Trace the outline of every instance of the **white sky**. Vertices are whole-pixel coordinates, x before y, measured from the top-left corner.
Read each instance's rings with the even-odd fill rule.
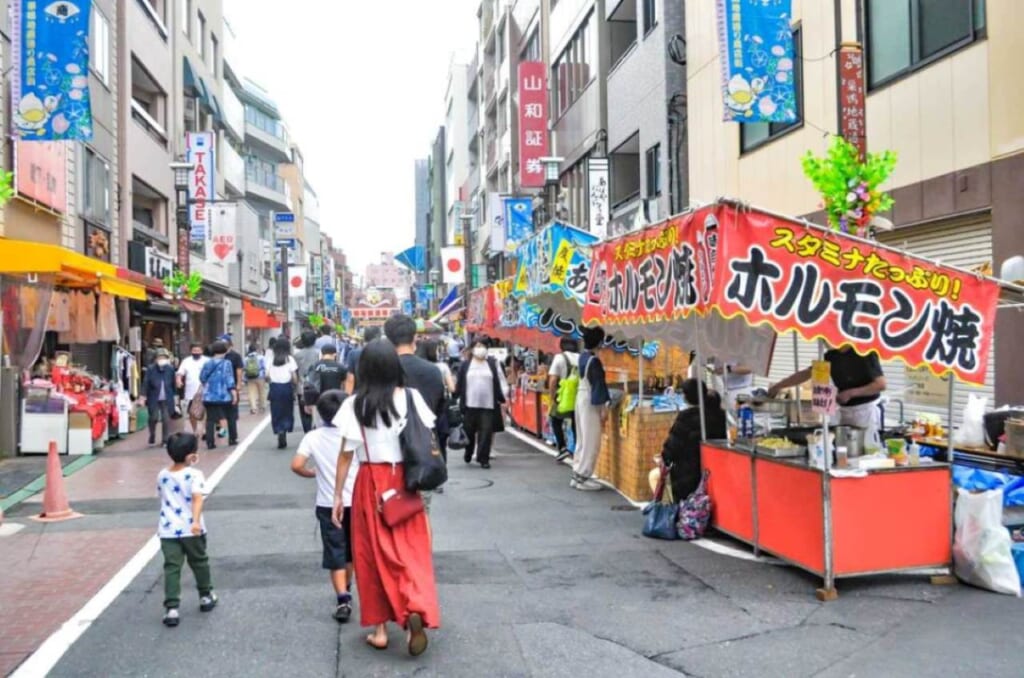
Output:
[[[320,199],[321,226],[348,255],[353,273],[363,274],[366,264],[378,261],[381,251],[399,251],[414,244],[414,159],[427,157],[438,127],[443,124],[446,76],[451,52],[471,53],[478,31],[476,15],[477,0],[225,0],[225,15],[237,36],[236,53],[230,56],[233,68],[266,88],[279,105],[292,138],[298,143],[305,158],[305,175]]]

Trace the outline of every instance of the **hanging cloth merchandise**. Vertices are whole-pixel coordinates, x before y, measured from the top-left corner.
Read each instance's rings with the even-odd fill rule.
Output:
[[[37,316],[39,304],[39,296],[38,291],[33,285],[22,285],[19,299],[22,322],[22,329],[30,329]]]
[[[119,338],[119,332],[115,300],[113,296],[106,294],[100,294],[98,297],[98,312],[97,335],[99,341],[113,342],[117,342]]]
[[[99,341],[97,329],[96,310],[96,296],[91,292],[84,292],[79,295],[79,310],[77,322],[79,328],[78,335],[78,343],[83,344],[94,344]]]
[[[47,331],[62,332],[68,332],[71,328],[70,315],[69,304],[70,306],[69,294],[65,292],[54,291],[51,297],[49,310],[46,327]]]
[[[72,291],[67,293],[68,301],[68,325],[67,329],[59,334],[58,341],[62,344],[70,344],[79,343],[78,340],[80,328],[79,322],[80,308],[80,299],[82,295],[77,292]]]

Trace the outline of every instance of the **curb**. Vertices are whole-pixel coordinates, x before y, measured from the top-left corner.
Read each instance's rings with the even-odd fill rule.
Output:
[[[6,512],[38,493],[44,489],[46,476],[43,474],[21,488],[0,501],[0,511]],[[65,478],[80,470],[96,460],[96,455],[84,455],[62,467],[62,471]]]

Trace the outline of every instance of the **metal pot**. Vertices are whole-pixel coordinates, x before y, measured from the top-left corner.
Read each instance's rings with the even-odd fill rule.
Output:
[[[836,447],[846,447],[848,458],[860,457],[863,454],[866,429],[860,427],[841,425],[834,428],[836,434],[835,443]]]

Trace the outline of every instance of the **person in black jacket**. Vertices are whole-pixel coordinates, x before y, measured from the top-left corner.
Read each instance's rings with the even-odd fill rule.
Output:
[[[157,422],[163,422],[161,445],[165,445],[170,435],[170,426],[171,414],[174,410],[175,392],[175,368],[171,365],[169,353],[164,348],[160,348],[155,351],[154,363],[146,370],[141,389],[141,395],[140,404],[147,406],[149,417],[149,445],[155,445],[155,437]]]
[[[509,395],[509,386],[503,370],[494,358],[488,355],[489,340],[485,338],[476,338],[472,350],[472,358],[460,366],[456,383],[456,392],[461,410],[464,414],[464,429],[469,440],[463,456],[466,464],[471,463],[475,454],[482,468],[489,469],[491,449],[494,433],[504,431],[504,416],[502,408]]]
[[[678,414],[663,446],[662,457],[665,464],[670,467],[670,475],[673,498],[677,501],[685,500],[698,486],[701,476],[701,431],[698,387],[703,390],[706,430],[708,440],[724,439],[726,435],[726,416],[721,404],[721,398],[716,392],[708,390],[704,383],[692,378],[684,381],[681,388],[685,399],[689,407]]]

